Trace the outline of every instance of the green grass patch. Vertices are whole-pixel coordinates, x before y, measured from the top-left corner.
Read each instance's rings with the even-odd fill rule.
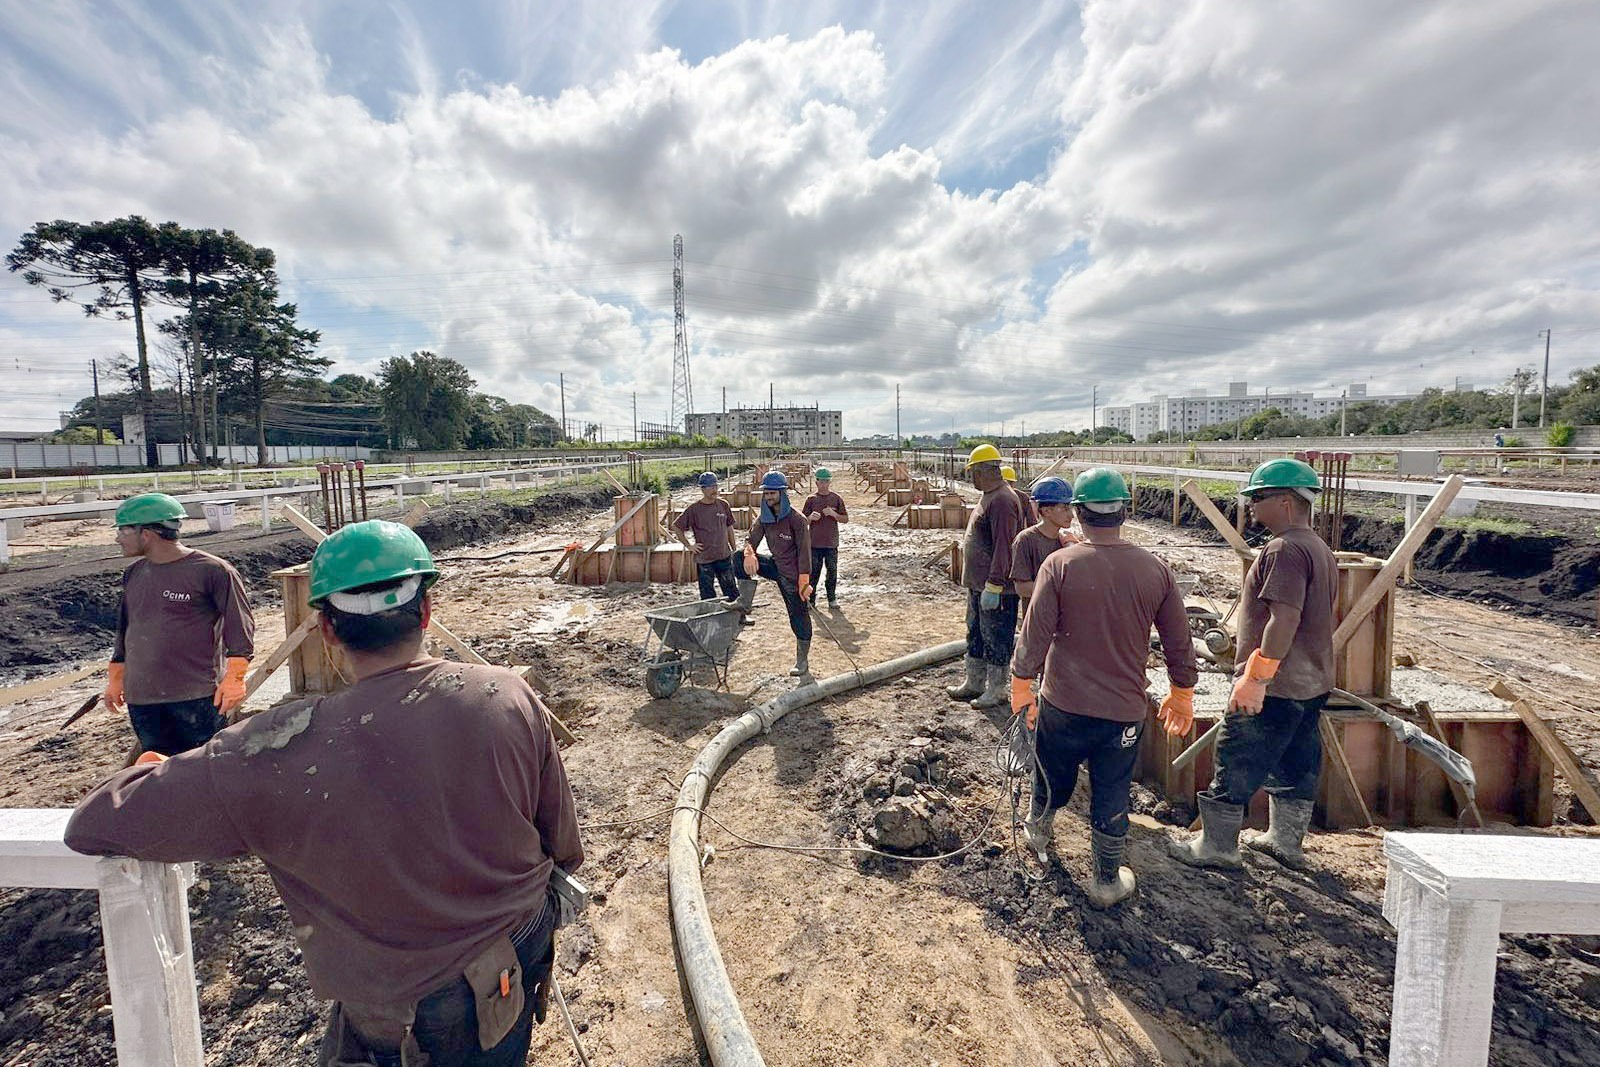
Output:
[[[1456,529],[1472,532],[1494,533],[1511,536],[1547,536],[1539,531],[1529,522],[1517,519],[1469,516],[1447,516],[1439,522],[1441,527]]]

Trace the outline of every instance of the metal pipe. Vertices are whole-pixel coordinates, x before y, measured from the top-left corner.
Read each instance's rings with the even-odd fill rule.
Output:
[[[360,514],[363,521],[368,520],[368,504],[364,473],[364,461],[358,460],[354,464],[360,480]]]
[[[669,852],[669,892],[670,914],[680,964],[708,1055],[715,1067],[764,1067],[765,1062],[746,1021],[727,974],[714,933],[700,875],[699,814],[706,806],[715,776],[725,759],[745,742],[763,732],[789,712],[835,695],[965,655],[965,640],[938,645],[861,670],[838,675],[797,688],[746,713],[729,723],[702,749],[683,780],[671,825]]]

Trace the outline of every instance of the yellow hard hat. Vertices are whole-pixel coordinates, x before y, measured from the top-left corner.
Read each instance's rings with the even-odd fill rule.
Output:
[[[1008,482],[1016,482],[1017,478],[1017,474],[1013,467],[1004,464],[1001,469],[1003,479]]]
[[[970,468],[975,465],[986,462],[999,462],[1002,458],[1000,452],[993,444],[983,443],[973,449],[966,464],[966,468]]]

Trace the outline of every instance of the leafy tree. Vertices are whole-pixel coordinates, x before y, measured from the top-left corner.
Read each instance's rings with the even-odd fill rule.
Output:
[[[202,302],[220,298],[229,284],[239,284],[249,273],[271,271],[276,260],[270,249],[252,247],[231,230],[191,229],[169,221],[158,226],[158,239],[165,278],[152,289],[161,301],[187,309],[184,318],[161,324],[162,331],[173,337],[186,338],[185,351],[190,362],[191,404],[197,451],[202,458],[206,451],[205,384],[206,376],[199,310]]]
[[[221,387],[219,401],[225,413],[247,415],[254,425],[259,465],[267,462],[266,409],[275,398],[318,377],[332,361],[314,354],[321,332],[301,328],[296,324],[297,306],[291,303],[278,303],[277,277],[271,270],[252,272],[226,286],[219,294],[204,300],[198,308],[200,333],[208,349],[214,353]]]
[[[56,302],[76,302],[89,317],[111,312],[119,319],[133,319],[136,328],[138,388],[144,414],[150,414],[153,404],[144,314],[146,304],[164,266],[163,246],[158,229],[140,215],[104,222],[80,223],[64,220],[37,223],[5,258],[10,271],[20,273],[27,284],[45,287]],[[147,432],[146,461],[152,467],[158,462],[155,434]]]
[[[379,383],[383,417],[389,428],[392,447],[414,447],[426,450],[456,448],[465,440],[470,424],[474,381],[464,365],[455,360],[426,351],[417,351],[406,357],[392,357],[380,366]]]
[[[97,431],[93,426],[84,426],[80,425],[67,428],[50,436],[47,442],[55,444],[121,444],[120,440],[110,429],[100,429],[98,442],[96,441]]]

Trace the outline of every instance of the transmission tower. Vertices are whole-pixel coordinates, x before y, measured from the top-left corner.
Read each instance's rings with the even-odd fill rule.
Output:
[[[681,235],[675,235],[673,243],[674,262],[673,275],[675,330],[672,398],[669,422],[674,431],[687,432],[686,416],[693,410],[684,300],[683,243]]]

